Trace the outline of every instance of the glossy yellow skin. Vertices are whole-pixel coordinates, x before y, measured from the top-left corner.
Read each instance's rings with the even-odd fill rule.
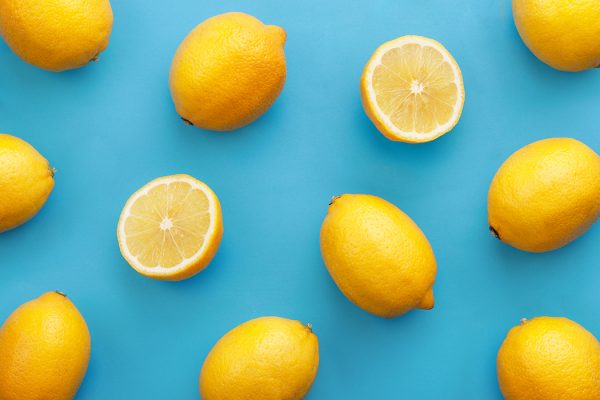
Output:
[[[543,62],[559,70],[575,72],[600,67],[600,3],[596,0],[513,0],[513,16],[518,31],[527,47]]]
[[[12,50],[25,61],[42,69],[57,72],[81,67],[93,60],[107,47],[112,29],[113,19],[112,9],[108,0],[0,0],[0,34]]]
[[[334,199],[321,228],[321,253],[326,266],[338,287],[354,304],[371,313],[386,318],[395,317],[414,309],[431,309],[434,305],[433,286],[436,274],[436,260],[432,249],[426,237],[416,224],[404,213],[392,204],[376,196],[356,194],[346,194]]]
[[[491,184],[488,195],[488,216],[490,228],[499,239],[519,249],[531,252],[545,252],[559,248],[574,240],[588,230],[600,215],[600,157],[586,145],[574,139],[566,138],[553,138],[535,142],[522,148],[509,157],[499,169]]]
[[[506,400],[600,400],[600,344],[594,336],[578,324],[566,318],[538,317],[529,321],[525,320],[518,326],[511,329],[501,347],[497,359],[497,371],[500,388]]]
[[[304,325],[298,321],[275,317],[264,317],[249,321],[235,328],[222,337],[210,352],[203,365],[200,377],[200,392],[202,400],[301,400],[306,396],[317,374],[319,359],[318,339],[309,325]]]
[[[45,203],[54,186],[54,170],[49,166],[48,161],[26,142],[16,137],[5,134],[0,134],[0,186],[0,233],[14,228],[26,222],[36,215]]]
[[[286,78],[286,63],[284,49],[286,34],[282,28],[275,26],[267,26],[257,19],[244,13],[226,13],[208,19],[196,27],[179,46],[172,63],[170,75],[170,85],[171,93],[177,112],[187,122],[204,129],[219,131],[230,131],[251,123],[268,110],[282,91]]]
[[[56,292],[49,292],[36,299],[24,304],[12,313],[0,329],[0,400],[70,400],[74,398],[85,376],[90,356],[90,335],[85,321],[75,306],[63,295]]]

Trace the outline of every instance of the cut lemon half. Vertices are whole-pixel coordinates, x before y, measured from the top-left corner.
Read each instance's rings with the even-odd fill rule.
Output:
[[[117,235],[121,253],[128,263],[140,274],[160,280],[180,280],[191,277],[205,268],[217,252],[223,233],[221,206],[214,192],[205,184],[188,175],[174,175],[156,179],[145,185],[131,196],[125,205],[120,217],[117,230]]]
[[[383,134],[391,140],[413,143],[419,143],[431,141],[448,132],[457,124],[463,109],[465,95],[462,75],[458,65],[450,53],[437,41],[419,36],[404,36],[381,45],[375,52],[365,67],[361,80],[361,97],[366,114]]]

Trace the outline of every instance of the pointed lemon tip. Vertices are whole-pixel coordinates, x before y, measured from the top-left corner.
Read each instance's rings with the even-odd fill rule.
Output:
[[[434,298],[433,289],[429,289],[421,301],[418,308],[425,310],[429,310],[433,308],[435,303]]]
[[[267,26],[268,31],[272,33],[279,41],[282,45],[285,44],[287,37],[286,31],[282,28],[278,26],[272,25],[268,25],[270,26]]]

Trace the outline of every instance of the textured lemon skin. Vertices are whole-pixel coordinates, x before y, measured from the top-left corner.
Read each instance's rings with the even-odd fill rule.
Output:
[[[499,385],[506,400],[600,400],[600,344],[594,336],[578,324],[566,318],[538,317],[511,329],[499,351],[497,359],[497,369]]]
[[[268,110],[278,97],[284,86],[286,78],[286,63],[284,49],[286,34],[282,28],[275,26],[266,26],[256,18],[243,13],[226,13],[208,19],[196,27],[179,46],[172,63],[170,75],[170,84],[171,94],[177,111],[184,120],[200,128],[218,131],[230,131],[251,123]]]
[[[0,0],[0,34],[12,50],[25,61],[42,69],[57,72],[82,67],[94,59],[107,47],[112,29],[113,19],[112,9],[108,0]]]
[[[120,231],[120,227],[124,222],[126,217],[125,215],[126,205],[123,209],[120,216],[117,229],[117,238],[121,254],[130,265],[137,272],[144,276],[158,280],[167,281],[179,281],[187,279],[197,274],[206,268],[215,256],[221,244],[224,228],[221,205],[219,200],[215,193],[208,187],[207,195],[211,196],[214,202],[216,210],[214,215],[216,228],[206,240],[208,242],[203,253],[191,263],[188,267],[173,273],[167,275],[153,273],[149,270],[140,270],[127,260],[124,242],[125,238],[121,237]],[[176,174],[166,177],[161,177],[157,178],[145,185],[130,196],[128,202],[139,193],[145,190],[150,185],[165,178],[184,178],[193,180],[207,186],[190,175],[184,174]]]
[[[540,60],[558,70],[574,72],[590,69],[600,66],[600,3],[596,0],[513,0],[513,15],[518,32],[526,45]]]
[[[49,166],[48,161],[26,142],[16,137],[5,134],[0,134],[0,186],[0,233],[14,228],[26,222],[36,215],[45,203],[54,186],[53,171]]]
[[[543,140],[527,145],[510,156],[499,169],[491,184],[488,195],[488,217],[490,227],[501,240],[519,249],[531,252],[543,252],[553,250],[563,246],[574,240],[590,228],[600,215],[600,157],[586,145],[574,139],[566,138],[553,138]]]
[[[24,304],[12,313],[0,329],[0,400],[69,400],[74,398],[85,376],[90,356],[90,335],[85,321],[73,303],[63,295],[55,292],[49,292],[36,299]]]
[[[317,373],[319,362],[318,340],[311,328],[297,321],[276,317],[264,317],[249,321],[235,328],[222,337],[210,352],[205,361],[200,376],[200,392],[202,400],[302,400],[310,389]]]
[[[433,286],[436,274],[436,260],[432,249],[426,237],[416,224],[404,213],[392,204],[375,196],[359,194],[345,194],[334,200],[322,225],[320,239],[322,256],[328,270],[338,287],[354,304],[371,313],[386,318],[396,317],[416,308],[429,309],[434,307]]]

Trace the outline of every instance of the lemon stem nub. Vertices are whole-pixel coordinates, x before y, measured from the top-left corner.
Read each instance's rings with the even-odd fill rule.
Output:
[[[56,170],[57,172],[56,168],[54,168],[50,167],[50,174],[53,179],[56,174]]]
[[[309,333],[313,333],[313,327],[311,323],[306,323],[305,325],[308,329],[311,332]]]
[[[489,229],[490,231],[496,239],[501,240],[500,236],[498,232],[494,227],[490,226],[489,225]]]
[[[335,201],[341,197],[341,195],[337,195],[333,196],[329,203],[329,205],[332,205]]]
[[[523,325],[525,325],[528,321],[528,319],[526,318],[521,318],[520,320],[520,324]]]
[[[65,293],[57,290],[54,292],[66,298],[67,296]]]

